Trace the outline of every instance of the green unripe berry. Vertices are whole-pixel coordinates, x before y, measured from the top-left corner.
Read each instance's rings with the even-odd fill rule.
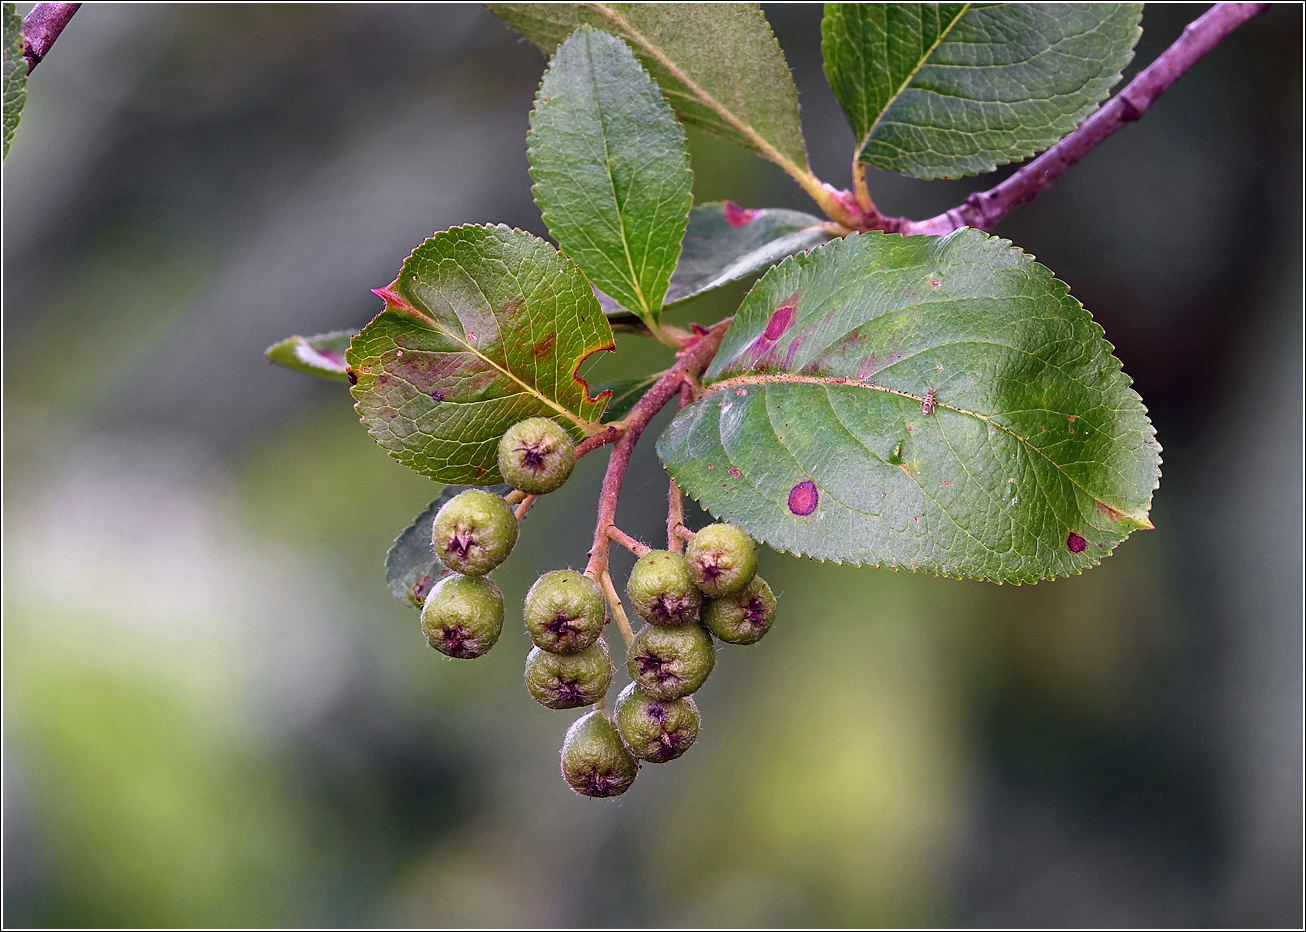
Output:
[[[560,570],[543,574],[526,595],[524,614],[525,626],[534,644],[546,651],[562,654],[576,653],[589,647],[601,634],[606,620],[603,595],[597,583],[573,570]]]
[[[622,743],[612,720],[605,712],[595,710],[581,717],[568,729],[561,751],[561,770],[565,780],[577,793],[594,798],[612,797],[624,793],[636,779],[639,765]]]
[[[496,585],[487,578],[454,574],[444,579],[427,595],[422,610],[422,630],[430,646],[450,657],[468,659],[482,656],[495,644],[501,631],[504,613],[502,594]]]
[[[692,698],[686,697],[668,701],[655,700],[632,682],[618,697],[614,712],[615,721],[622,740],[633,755],[642,760],[657,763],[667,762],[683,755],[697,738],[701,721],[700,713]]]
[[[696,619],[701,602],[701,594],[695,586],[688,562],[683,556],[666,551],[651,551],[638,559],[628,578],[627,593],[635,609],[646,621],[659,626],[679,626]]]
[[[685,552],[695,584],[704,595],[715,598],[731,594],[744,588],[755,575],[757,568],[757,551],[753,541],[742,529],[730,524],[716,523],[697,531]]]
[[[536,417],[521,421],[509,428],[501,438],[498,448],[498,465],[504,480],[518,490],[533,494],[541,494],[553,491],[565,483],[571,474],[575,464],[575,447],[566,430],[548,417]]]
[[[554,709],[567,709],[580,707],[596,702],[606,694],[614,672],[609,650],[604,640],[600,638],[586,650],[573,654],[556,654],[533,648],[528,657],[525,669],[526,687],[534,699],[546,707]]]
[[[662,701],[677,699],[695,692],[705,682],[715,663],[715,653],[710,637],[702,627],[695,623],[672,628],[645,626],[635,637],[628,650],[627,668],[632,680],[650,697]]]
[[[511,507],[498,495],[479,489],[469,489],[456,496],[442,506],[433,522],[433,546],[436,554],[446,567],[467,576],[483,576],[505,560],[517,542],[518,526]]]
[[[702,612],[702,623],[716,638],[729,643],[743,645],[755,643],[763,637],[770,628],[774,619],[777,601],[770,587],[761,577],[756,576],[743,590],[717,599],[709,599],[704,604]]]

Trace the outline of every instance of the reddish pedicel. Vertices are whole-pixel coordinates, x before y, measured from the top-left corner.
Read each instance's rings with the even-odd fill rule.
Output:
[[[757,210],[745,209],[740,207],[732,201],[727,200],[724,204],[724,218],[728,224],[735,228],[743,227],[754,221],[761,212]]]
[[[819,498],[818,489],[811,480],[807,480],[792,487],[788,499],[788,507],[795,515],[804,516],[812,514],[816,509]]]
[[[1079,553],[1085,550],[1086,546],[1086,542],[1083,537],[1071,531],[1067,538],[1067,547],[1073,553]]]

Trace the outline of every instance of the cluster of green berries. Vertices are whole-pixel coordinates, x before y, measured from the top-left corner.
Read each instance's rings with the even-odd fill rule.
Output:
[[[646,624],[635,636],[627,651],[627,670],[632,682],[622,691],[611,714],[597,710],[582,717],[569,730],[560,755],[563,776],[576,792],[593,797],[618,796],[632,784],[641,762],[662,763],[681,757],[696,741],[702,718],[692,696],[705,682],[716,664],[714,640],[747,645],[762,639],[774,620],[776,600],[768,584],[757,575],[756,544],[739,528],[726,524],[713,524],[697,532],[683,555],[669,551],[650,551],[638,559],[627,582],[628,599]],[[532,605],[527,597],[528,628]],[[556,574],[546,574],[537,586]]]
[[[730,524],[713,524],[695,533],[684,554],[653,550],[639,558],[628,579],[627,594],[636,611],[647,622],[627,649],[626,667],[632,681],[619,695],[612,713],[596,709],[579,718],[568,731],[561,752],[562,775],[574,790],[589,797],[617,796],[630,787],[642,762],[661,763],[681,757],[697,739],[702,717],[691,696],[703,685],[715,665],[714,639],[735,645],[760,641],[773,622],[777,599],[757,573],[757,547],[744,531]],[[442,506],[433,523],[433,547],[451,573],[428,594],[422,610],[422,627],[429,645],[451,658],[474,658],[487,653],[501,634],[504,612],[501,590],[485,575],[505,560],[518,539],[518,522],[507,500],[490,492],[471,488]],[[541,576],[526,595],[523,623],[534,645],[526,661],[525,684],[532,698],[550,709],[574,709],[602,702],[611,684],[615,669],[603,632],[608,619],[604,595],[597,582],[572,570],[557,570]],[[575,462],[575,449],[566,431],[548,418],[532,418],[516,424],[503,435],[498,450],[500,472],[514,488],[533,495],[554,491],[568,479]]]

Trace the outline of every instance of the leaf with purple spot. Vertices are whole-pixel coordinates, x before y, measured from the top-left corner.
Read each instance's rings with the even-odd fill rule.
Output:
[[[1003,240],[967,228],[945,237],[906,237],[876,233],[853,235],[788,259],[765,274],[744,300],[703,382],[705,394],[679,414],[658,440],[658,452],[674,479],[707,510],[776,548],[825,560],[897,567],[956,577],[1022,582],[1073,574],[1093,565],[1136,529],[1147,528],[1152,495],[1159,481],[1159,447],[1144,407],[1091,316],[1045,268]]]

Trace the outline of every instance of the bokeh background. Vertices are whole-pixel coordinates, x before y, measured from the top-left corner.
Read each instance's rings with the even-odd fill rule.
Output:
[[[390,599],[380,567],[388,543],[439,489],[388,459],[359,426],[345,389],[268,365],[261,351],[284,335],[363,325],[407,252],[435,229],[496,220],[546,234],[530,196],[523,137],[544,58],[478,5],[86,5],[33,76],[30,101],[3,174],[4,602],[4,919],[7,925],[1223,925],[1299,925],[1302,917],[1302,7],[1282,4],[1233,35],[1146,114],[996,229],[1052,268],[1102,323],[1153,416],[1166,453],[1154,523],[1085,576],[1031,587],[1001,587],[763,556],[763,573],[783,595],[777,628],[756,648],[728,648],[699,699],[705,728],[697,748],[673,766],[646,767],[631,793],[608,803],[575,797],[557,776],[557,750],[572,715],[538,708],[520,685],[527,640],[513,608],[539,572],[585,561],[602,456],[589,457],[565,489],[541,501],[498,579],[511,608],[501,645],[479,662],[445,662],[422,643],[415,613]],[[820,72],[818,5],[767,7],[797,80],[814,170],[846,186],[852,136]],[[691,131],[696,198],[805,209],[802,191],[751,153]],[[883,208],[923,218],[956,203],[975,183],[927,183],[873,173],[872,189]],[[649,443],[628,479],[622,526],[656,540],[665,486]],[[1149,5],[1133,74],[1205,7]],[[744,287],[678,311],[676,322],[719,320]],[[648,371],[666,365],[663,350],[622,341],[619,357]]]

